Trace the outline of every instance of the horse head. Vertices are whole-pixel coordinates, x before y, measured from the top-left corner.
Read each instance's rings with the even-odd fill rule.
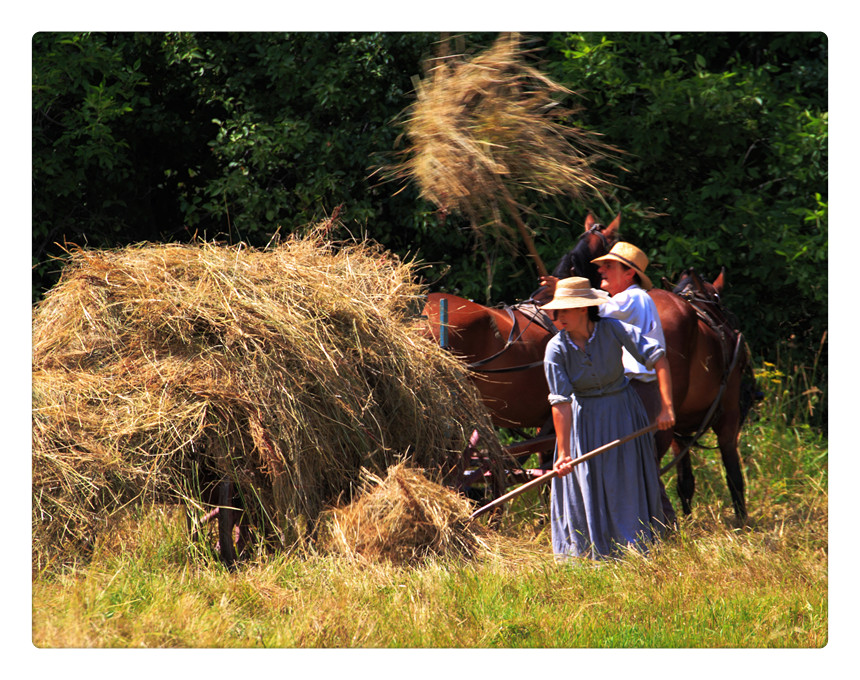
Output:
[[[674,293],[688,299],[697,298],[713,302],[719,302],[726,283],[725,278],[725,267],[721,267],[720,275],[711,283],[704,281],[694,268],[690,267],[682,273],[680,281],[673,288]]]
[[[591,214],[586,215],[584,232],[580,237],[573,249],[563,256],[560,262],[553,271],[553,276],[559,278],[566,278],[572,276],[579,276],[588,278],[595,289],[600,287],[601,278],[597,266],[591,260],[606,255],[619,237],[621,215],[620,212],[608,226],[601,225]]]

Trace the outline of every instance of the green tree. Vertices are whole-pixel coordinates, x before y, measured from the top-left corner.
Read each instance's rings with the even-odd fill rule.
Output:
[[[373,231],[371,235],[395,249],[409,248],[411,228],[421,229],[428,207],[416,210],[414,192],[395,197],[367,177],[392,149],[397,132],[389,123],[406,104],[411,81],[434,38],[423,34],[42,34],[34,36],[33,98],[34,292],[36,296],[54,281],[49,257],[60,253],[55,241],[105,247],[142,240],[186,239],[195,234],[264,244],[278,228],[286,232],[321,218],[342,204],[344,222]]]
[[[827,43],[824,34],[559,34],[549,39],[548,70],[570,87],[583,90],[590,103],[584,120],[630,154],[624,189],[616,197],[625,215],[624,234],[650,252],[656,272],[672,278],[689,265],[713,277],[725,265],[729,278],[728,306],[741,318],[756,352],[765,354],[778,342],[791,340],[808,351],[816,350],[826,329],[827,187]]]
[[[413,188],[381,184],[370,172],[395,158],[399,129],[395,121],[413,97],[413,81],[436,48],[437,35],[413,33],[162,33],[72,34],[40,33],[33,37],[33,227],[34,299],[55,281],[63,242],[107,248],[143,240],[185,240],[197,235],[264,246],[276,231],[289,232],[326,216],[342,204],[341,218],[353,234],[365,233],[396,252],[429,262],[426,276],[434,285],[482,301],[491,275],[493,301],[522,299],[536,287],[536,272],[526,257],[513,257],[496,243],[477,243],[464,218],[439,215]],[[690,265],[712,279],[724,265],[731,283],[725,300],[740,319],[755,354],[770,357],[783,346],[810,363],[827,328],[827,38],[821,33],[622,33],[592,34],[558,33],[533,36],[534,63],[563,85],[582,94],[585,108],[571,123],[603,134],[608,142],[629,152],[615,193],[586,205],[535,198],[527,220],[543,260],[550,268],[575,243],[588,210],[607,220],[620,209],[625,236],[651,255],[654,278],[675,278]],[[488,46],[496,36],[471,33],[462,43],[475,50]]]

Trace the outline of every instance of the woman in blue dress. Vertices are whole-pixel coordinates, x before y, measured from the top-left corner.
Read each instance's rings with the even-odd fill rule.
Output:
[[[622,348],[626,348],[642,365],[655,368],[663,406],[655,421],[660,429],[672,428],[675,420],[668,362],[658,342],[642,335],[638,329],[615,319],[598,317],[597,306],[609,300],[607,293],[591,288],[587,279],[574,277],[558,281],[553,300],[542,307],[552,315],[560,331],[547,344],[544,365],[557,440],[554,468],[558,474],[552,481],[551,523],[553,551],[558,556],[578,556],[599,559],[623,554],[626,547],[647,551],[647,545],[666,529],[661,502],[659,478],[651,436],[637,437],[577,466],[573,460],[599,447],[649,425],[644,406],[624,375]]]

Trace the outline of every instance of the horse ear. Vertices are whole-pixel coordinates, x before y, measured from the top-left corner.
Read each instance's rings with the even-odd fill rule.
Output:
[[[585,226],[584,231],[587,232],[591,229],[596,222],[595,217],[591,213],[587,213],[585,220]]]
[[[619,231],[620,231],[621,214],[620,211],[613,220],[603,231],[604,236],[611,239],[617,237]]]
[[[712,284],[718,295],[722,296],[723,289],[725,288],[726,280],[725,273],[726,271],[724,266],[723,266],[718,277],[714,280]]]
[[[689,270],[689,274],[693,281],[694,288],[701,294],[705,296],[706,292],[704,285],[704,282],[700,275],[695,270],[693,266]]]

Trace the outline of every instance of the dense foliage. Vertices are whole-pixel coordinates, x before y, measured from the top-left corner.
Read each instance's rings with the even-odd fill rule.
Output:
[[[591,101],[587,121],[632,154],[626,190],[618,195],[628,216],[626,233],[649,250],[664,275],[672,276],[688,265],[715,276],[724,265],[733,284],[728,303],[744,319],[755,319],[754,338],[762,348],[793,335],[814,346],[825,329],[827,300],[827,94],[826,39],[822,34],[710,35],[706,41],[695,35],[652,35],[628,34],[613,36],[556,35],[550,42],[565,58],[549,62],[553,75],[588,90]],[[639,205],[662,213],[655,219],[636,219]]]
[[[393,200],[366,179],[379,154],[392,149],[397,132],[388,121],[404,106],[429,36],[382,34],[294,34],[166,34],[72,35],[37,34],[34,39],[34,256],[37,271],[36,286],[45,286],[45,257],[57,239],[102,246],[145,240],[189,239],[193,234],[265,244],[278,227],[286,232],[317,219],[344,203],[343,221],[367,227],[373,237],[394,248],[408,243],[399,225],[415,209],[407,196]]]
[[[55,282],[63,242],[105,247],[140,241],[188,240],[196,235],[264,246],[277,231],[289,232],[342,208],[340,217],[349,231],[366,233],[392,250],[433,264],[426,274],[436,285],[484,301],[490,275],[492,302],[525,298],[537,286],[533,264],[490,243],[479,247],[462,217],[440,215],[411,188],[379,183],[372,170],[397,158],[399,128],[396,119],[408,104],[424,59],[434,54],[438,35],[410,33],[39,34],[33,37],[33,229],[34,299]],[[583,94],[586,107],[575,122],[628,152],[615,194],[585,205],[552,202],[535,195],[529,222],[542,257],[550,268],[573,243],[589,210],[605,220],[622,211],[624,237],[643,247],[652,258],[653,279],[674,278],[689,265],[711,278],[725,265],[730,286],[726,301],[741,320],[754,353],[765,358],[791,351],[801,363],[826,365],[827,278],[827,37],[821,33],[577,34],[534,35],[535,63],[558,82]],[[490,45],[495,35],[470,35],[464,43],[474,50]]]

